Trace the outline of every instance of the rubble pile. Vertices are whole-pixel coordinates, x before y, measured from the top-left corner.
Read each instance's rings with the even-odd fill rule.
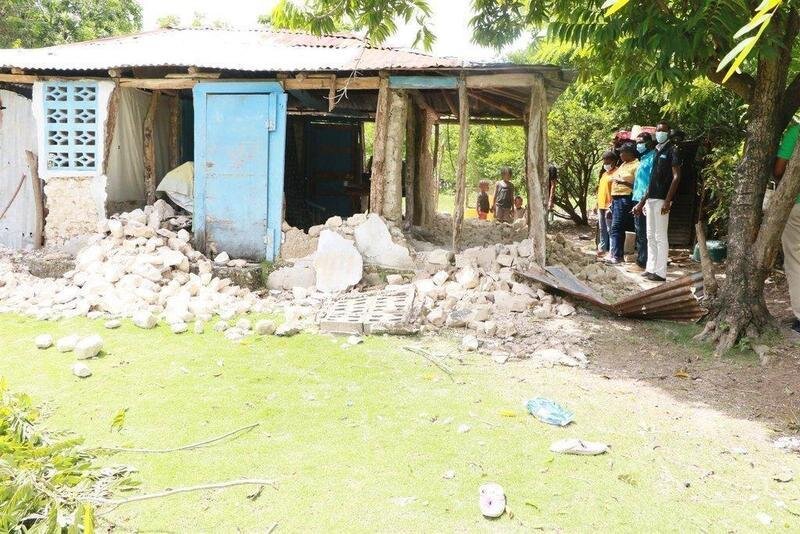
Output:
[[[159,318],[171,325],[197,320],[208,321],[215,315],[230,315],[265,311],[266,304],[253,293],[212,275],[212,262],[190,245],[191,234],[184,228],[185,221],[180,220],[166,202],[159,200],[154,205],[110,218],[98,228],[98,233],[87,238],[86,243],[75,258],[75,268],[59,278],[37,278],[14,269],[10,262],[0,262],[0,312],[19,312],[45,321],[77,316],[117,318],[131,316],[140,327],[152,327]]]
[[[521,241],[528,236],[528,228],[525,219],[516,219],[513,224],[495,222],[471,218],[464,218],[462,228],[461,242],[463,246],[483,246],[497,243],[508,244]],[[415,233],[426,240],[441,245],[446,245],[450,243],[452,238],[452,215],[444,213],[437,213],[430,230],[415,229]]]
[[[579,280],[583,281],[608,300],[613,301],[640,290],[639,286],[633,283],[622,273],[617,269],[598,261],[593,257],[582,251],[571,243],[560,233],[547,241],[547,265],[563,265],[573,273]]]

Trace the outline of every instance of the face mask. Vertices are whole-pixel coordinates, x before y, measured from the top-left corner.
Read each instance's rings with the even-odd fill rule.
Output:
[[[661,144],[667,141],[669,136],[668,132],[659,131],[655,133],[655,135],[656,139],[659,144]]]
[[[613,167],[613,165],[611,164],[604,164],[603,167],[606,172],[610,171]]]
[[[641,154],[643,154],[647,151],[647,147],[645,143],[637,143],[636,147],[638,152]]]

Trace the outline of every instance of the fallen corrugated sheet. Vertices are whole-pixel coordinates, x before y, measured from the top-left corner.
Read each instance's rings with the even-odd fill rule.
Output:
[[[547,266],[545,270],[527,271],[516,271],[518,275],[575,297],[619,316],[633,318],[684,321],[693,321],[699,319],[706,313],[699,303],[699,298],[702,294],[703,284],[702,273],[694,273],[641,292],[613,303],[609,302],[574,276],[565,266]]]

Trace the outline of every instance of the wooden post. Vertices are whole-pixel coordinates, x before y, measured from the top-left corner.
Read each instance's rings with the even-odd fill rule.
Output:
[[[544,83],[541,78],[536,78],[531,88],[531,97],[527,117],[528,122],[526,144],[526,185],[528,200],[529,235],[533,246],[533,257],[537,264],[544,267],[546,256],[545,213],[543,194],[543,183],[546,183],[545,142],[542,138],[546,136],[546,124],[547,104]]]
[[[35,219],[35,223],[33,235],[33,244],[36,249],[41,248],[44,243],[44,226],[45,222],[43,189],[40,177],[38,171],[38,156],[29,150],[25,150],[26,156],[32,182],[32,188],[34,200]]]
[[[459,100],[459,116],[460,134],[455,193],[455,201],[453,217],[452,242],[452,250],[457,253],[461,236],[465,205],[466,173],[469,138],[469,103],[467,89],[463,77],[459,82],[458,90]]]
[[[156,197],[156,174],[155,155],[154,132],[154,126],[158,105],[160,91],[157,90],[152,93],[149,107],[144,121],[143,140],[144,162],[144,170],[146,201],[148,205],[154,204]]]
[[[383,207],[383,216],[388,220],[399,222],[402,218],[402,196],[404,144],[406,129],[407,96],[405,90],[389,90],[389,102],[388,121],[386,133],[385,156],[385,173]]]
[[[375,122],[375,136],[373,144],[373,155],[370,184],[370,212],[382,215],[384,194],[385,176],[386,138],[388,119],[389,98],[388,77],[382,77],[379,88]]]
[[[406,118],[406,147],[405,170],[404,185],[405,183],[405,207],[404,222],[408,229],[415,221],[417,183],[419,178],[418,169],[418,155],[417,139],[420,126],[419,120],[418,109],[410,95],[406,96],[406,105],[407,109]]]
[[[108,106],[108,112],[104,127],[105,135],[102,169],[103,174],[106,175],[111,151],[113,144],[116,125],[120,95],[120,87],[116,85],[110,96]]]
[[[416,148],[416,182],[414,190],[414,224],[424,227],[429,227],[433,222],[437,208],[438,194],[438,184],[434,170],[434,154],[431,148],[431,141],[434,123],[437,117],[426,110],[417,109],[417,130],[414,140]]]
[[[180,95],[175,95],[174,99],[170,108],[169,127],[169,170],[174,169],[180,164],[181,156],[181,147],[180,143],[181,135],[181,102]]]

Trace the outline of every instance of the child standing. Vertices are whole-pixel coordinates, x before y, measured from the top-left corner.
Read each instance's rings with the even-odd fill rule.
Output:
[[[490,184],[488,180],[481,180],[479,183],[479,193],[477,197],[477,210],[479,219],[486,220],[490,209],[490,199],[489,201],[488,191]]]

